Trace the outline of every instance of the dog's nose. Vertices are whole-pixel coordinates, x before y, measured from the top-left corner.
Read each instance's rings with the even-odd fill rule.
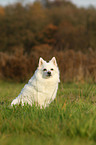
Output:
[[[49,71],[46,73],[50,76],[51,76],[51,72]]]

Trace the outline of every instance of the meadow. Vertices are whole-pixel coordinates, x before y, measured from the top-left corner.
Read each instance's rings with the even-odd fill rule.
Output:
[[[58,145],[86,145],[84,144],[91,145],[95,145],[96,143],[96,84],[80,83],[60,83],[56,99],[55,100],[50,106],[45,109],[36,108],[34,104],[32,107],[28,106],[20,107],[22,106],[14,107],[10,107],[10,102],[11,104],[12,99],[16,97],[24,85],[24,83],[20,83],[10,82],[0,81],[0,144],[7,145],[11,144],[14,145],[29,145],[33,144],[38,145],[48,144],[53,145],[53,144]]]

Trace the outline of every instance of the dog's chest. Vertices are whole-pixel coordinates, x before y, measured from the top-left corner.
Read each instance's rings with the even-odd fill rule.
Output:
[[[56,88],[56,84],[46,83],[45,84],[41,84],[37,85],[37,90],[40,92],[47,94],[48,93],[49,94]]]
[[[53,100],[54,97],[55,99],[57,87],[57,83],[53,83],[55,84],[49,82],[48,84],[47,82],[45,83],[37,82],[30,85],[31,86],[28,85],[27,89],[26,87],[27,91],[27,96],[28,94],[29,98],[33,100],[42,106],[43,105],[46,103],[47,104],[49,104],[50,100]]]
[[[45,85],[41,86],[38,88],[38,95],[37,95],[39,100],[42,101],[47,101],[52,99],[53,96],[54,98],[54,92],[56,91],[57,87],[56,85],[50,86],[51,85],[47,85],[43,86]]]

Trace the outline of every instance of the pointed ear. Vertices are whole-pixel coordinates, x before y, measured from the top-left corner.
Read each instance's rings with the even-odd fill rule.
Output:
[[[49,61],[52,62],[56,67],[57,65],[56,58],[54,57]]]
[[[44,62],[43,58],[40,57],[38,66],[41,67],[42,66]]]

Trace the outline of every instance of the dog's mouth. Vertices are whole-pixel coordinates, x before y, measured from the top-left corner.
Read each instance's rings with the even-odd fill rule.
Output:
[[[52,77],[52,75],[49,75],[47,74],[43,77],[46,79],[48,79]]]
[[[52,76],[51,72],[49,71],[48,70],[47,75],[48,77]]]
[[[51,77],[52,75],[51,74],[47,74],[47,77]]]

